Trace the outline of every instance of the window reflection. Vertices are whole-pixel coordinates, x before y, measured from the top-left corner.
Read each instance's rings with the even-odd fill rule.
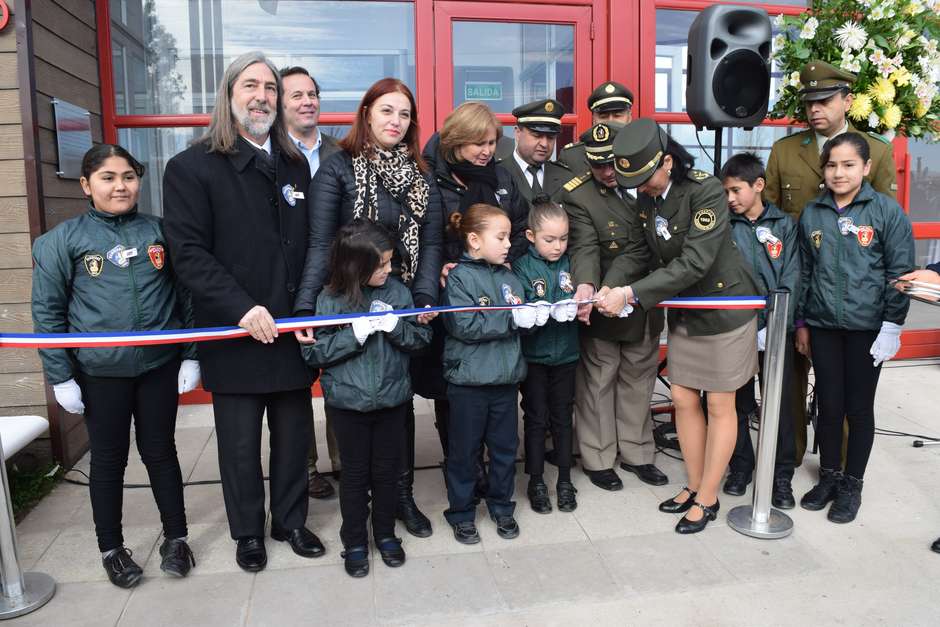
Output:
[[[929,144],[925,142],[911,139],[907,142],[910,155],[910,209],[909,216],[912,221],[935,221],[940,220],[940,166],[940,144]]]

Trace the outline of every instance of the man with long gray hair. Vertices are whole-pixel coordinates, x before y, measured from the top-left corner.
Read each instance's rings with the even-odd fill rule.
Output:
[[[307,514],[307,456],[312,424],[310,387],[316,375],[304,363],[293,333],[278,333],[273,319],[292,315],[296,287],[304,265],[308,224],[305,194],[310,180],[308,163],[288,137],[279,114],[282,90],[277,68],[260,52],[247,52],[233,61],[224,74],[207,134],[167,163],[164,179],[164,227],[173,267],[192,294],[196,327],[238,326],[250,332],[248,338],[198,344],[204,388],[212,392],[222,486],[231,536],[237,541],[236,562],[247,571],[261,571],[268,563],[264,544],[265,494],[261,460],[262,419],[265,412],[270,433],[270,502],[272,539],[288,542],[297,555],[316,558],[325,552],[322,543],[305,525]]]

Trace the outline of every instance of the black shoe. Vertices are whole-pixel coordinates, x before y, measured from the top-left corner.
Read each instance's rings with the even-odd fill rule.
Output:
[[[518,537],[520,530],[518,524],[512,515],[498,516],[491,516],[491,518],[496,524],[498,535],[504,539],[512,539]]]
[[[633,465],[625,463],[621,463],[619,468],[633,473],[637,475],[639,479],[645,483],[658,486],[668,484],[668,477],[653,464]]]
[[[843,475],[841,480],[838,485],[836,496],[828,512],[827,518],[832,522],[843,524],[851,522],[855,519],[861,504],[861,495],[864,481],[848,475]]]
[[[527,494],[532,510],[541,514],[548,514],[552,512],[552,507],[546,483],[540,482],[528,487]]]
[[[257,572],[262,570],[266,567],[267,561],[266,551],[263,538],[257,537],[245,537],[237,539],[236,558],[237,564],[244,570],[250,572]]]
[[[933,542],[931,546],[931,550],[937,553],[940,553],[940,538],[939,538]]]
[[[132,559],[132,551],[122,546],[109,556],[102,559],[102,563],[105,570],[111,583],[122,588],[131,588],[137,585],[142,577],[143,572],[139,565]]]
[[[364,546],[347,547],[341,554],[344,560],[344,567],[346,571],[351,577],[358,578],[367,576],[369,572],[368,547]]]
[[[604,470],[596,471],[584,470],[591,482],[598,487],[610,491],[617,491],[623,489],[623,483],[619,477],[613,469],[606,469]]]
[[[817,511],[822,509],[831,501],[835,498],[838,484],[842,476],[842,471],[820,468],[819,475],[819,482],[808,492],[801,499],[800,504],[802,508],[813,511]]]
[[[311,470],[309,474],[308,485],[308,493],[311,498],[318,499],[328,499],[334,497],[336,492],[332,484],[328,481],[324,475],[315,470]]]
[[[387,537],[389,538],[378,539],[374,541],[379,551],[383,562],[390,567],[400,567],[405,563],[406,557],[405,552],[402,547],[402,542],[401,538],[395,537]]]
[[[158,550],[162,558],[160,569],[170,575],[177,577],[185,577],[196,563],[192,552],[186,541],[180,538],[173,539],[165,539]]]
[[[398,501],[396,509],[396,519],[401,520],[410,534],[416,537],[423,538],[431,536],[433,532],[430,521],[418,508],[414,500],[412,483],[413,473],[405,472],[400,475],[398,481]]]
[[[779,477],[774,479],[774,485],[772,495],[772,505],[777,508],[782,509],[793,509],[795,506],[795,499],[793,493],[790,479],[785,477]]]
[[[301,527],[288,531],[272,528],[271,533],[272,540],[281,541],[288,541],[294,553],[302,557],[309,558],[315,558],[324,555],[325,551],[325,547],[317,536],[311,531],[305,527]]]
[[[474,522],[472,521],[464,521],[452,525],[455,539],[460,543],[470,545],[480,543],[480,537]]]
[[[704,506],[696,500],[692,506],[700,508],[703,514],[702,518],[696,521],[691,521],[685,516],[676,524],[675,531],[680,534],[690,534],[699,532],[705,529],[709,521],[715,520],[720,507],[720,502],[716,499],[715,505],[709,506]]]
[[[736,496],[740,496],[745,494],[749,483],[751,482],[751,474],[739,471],[730,471],[727,477],[723,488],[723,492],[729,495]]]
[[[573,512],[577,507],[576,495],[577,491],[571,482],[561,481],[556,484],[557,498],[557,503],[559,511],[566,512]]]
[[[688,493],[688,498],[682,502],[675,501],[675,497],[662,502],[659,506],[659,511],[666,513],[683,513],[689,510],[691,507],[697,494],[696,492],[692,491],[687,487],[683,487],[682,490]]]

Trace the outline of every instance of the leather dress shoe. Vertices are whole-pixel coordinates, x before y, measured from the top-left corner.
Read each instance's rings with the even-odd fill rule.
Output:
[[[697,494],[696,492],[692,491],[687,487],[683,487],[682,490],[688,493],[688,498],[682,502],[675,501],[675,497],[662,502],[659,506],[659,511],[666,513],[683,513],[689,510],[691,507]]]
[[[160,568],[169,575],[177,577],[185,577],[196,563],[192,552],[186,541],[181,538],[174,538],[172,539],[165,539],[159,548],[159,553],[162,559]]]
[[[552,507],[547,486],[542,482],[528,486],[527,494],[532,510],[540,514],[548,514],[552,512]]]
[[[730,471],[727,477],[723,489],[723,493],[734,496],[740,496],[745,494],[749,483],[751,482],[751,476],[747,473],[740,471]]]
[[[322,556],[325,552],[324,546],[317,536],[306,527],[301,527],[288,531],[276,529],[272,529],[271,534],[272,539],[279,541],[287,541],[290,545],[294,553],[302,557],[309,558],[314,558]]]
[[[308,484],[308,493],[311,498],[318,499],[328,499],[334,497],[336,493],[335,489],[332,484],[328,481],[324,475],[315,470],[311,470],[309,475]]]
[[[577,507],[577,503],[576,496],[577,490],[571,482],[565,481],[559,481],[556,486],[557,496],[557,502],[559,511],[566,512],[573,512]]]
[[[499,516],[490,516],[496,522],[497,532],[500,537],[504,539],[512,539],[518,537],[520,530],[518,524],[512,515],[501,515]]]
[[[400,567],[405,563],[406,557],[405,552],[402,547],[402,542],[401,538],[395,537],[387,537],[389,538],[378,539],[374,541],[379,551],[383,562],[390,567]]]
[[[837,489],[842,477],[842,472],[839,470],[820,468],[819,473],[819,482],[808,492],[803,496],[800,502],[801,507],[813,511],[818,511],[822,509],[831,501],[835,499],[837,493]]]
[[[772,494],[772,505],[777,508],[782,509],[793,509],[795,506],[795,500],[790,479],[783,477],[779,477],[774,479],[774,484]]]
[[[244,570],[250,572],[257,572],[262,570],[266,567],[267,561],[266,551],[263,538],[257,537],[242,537],[237,540],[236,557],[237,564]]]
[[[346,571],[351,577],[358,578],[367,576],[369,572],[368,547],[364,546],[347,547],[341,554],[344,560],[344,567]]]
[[[102,559],[102,563],[105,570],[111,583],[122,588],[132,588],[138,584],[142,576],[143,572],[139,565],[132,559],[132,552],[124,547],[121,547],[113,553]]]
[[[689,520],[686,515],[676,524],[675,531],[680,534],[690,534],[699,532],[705,529],[709,521],[715,520],[720,507],[719,501],[717,499],[713,506],[707,506],[703,505],[696,500],[692,506],[697,507],[703,511],[703,517],[695,521]]]
[[[625,463],[621,463],[619,468],[634,473],[642,481],[650,485],[660,486],[668,484],[668,477],[653,464],[633,465]]]
[[[476,544],[480,542],[480,537],[474,522],[472,521],[463,521],[452,525],[455,538],[458,542],[468,545]]]
[[[620,490],[624,487],[622,481],[613,469],[606,469],[597,471],[585,470],[591,482],[598,487],[610,491],[615,491]]]
[[[937,553],[940,553],[940,538],[939,538],[933,542],[931,546],[931,550]]]

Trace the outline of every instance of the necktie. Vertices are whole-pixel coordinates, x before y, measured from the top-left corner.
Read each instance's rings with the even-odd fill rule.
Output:
[[[538,179],[538,174],[541,169],[541,166],[529,165],[526,170],[532,175],[532,185],[531,185],[533,197],[542,193],[542,187]]]

